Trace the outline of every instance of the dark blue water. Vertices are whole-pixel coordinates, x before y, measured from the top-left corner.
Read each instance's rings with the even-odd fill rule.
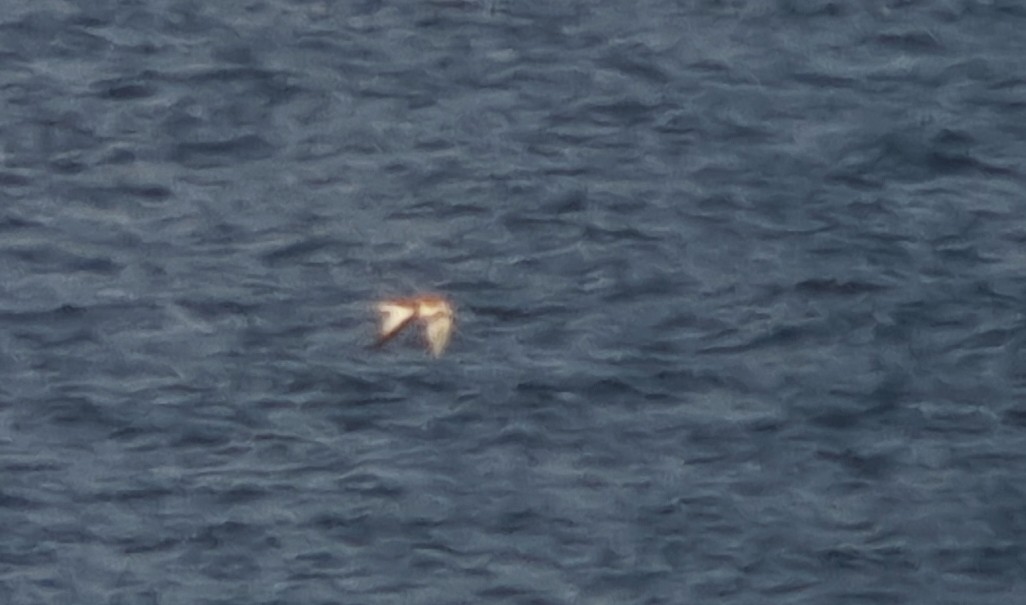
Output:
[[[213,3],[145,0],[134,2],[6,2],[0,24],[0,604],[687,604],[1007,604],[1026,600],[1026,38],[1026,9],[1016,0],[513,2],[509,0]],[[372,352],[376,299],[425,291],[444,293],[458,306],[458,330],[446,356],[434,361],[409,338]]]

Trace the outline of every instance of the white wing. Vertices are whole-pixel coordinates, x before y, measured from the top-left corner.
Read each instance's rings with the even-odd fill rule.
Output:
[[[425,330],[428,343],[432,354],[436,357],[440,356],[446,347],[450,339],[452,329],[453,321],[451,317],[446,315],[435,315],[426,322]]]
[[[391,338],[409,322],[413,317],[416,310],[406,305],[387,302],[377,304],[377,309],[382,315],[379,344]]]

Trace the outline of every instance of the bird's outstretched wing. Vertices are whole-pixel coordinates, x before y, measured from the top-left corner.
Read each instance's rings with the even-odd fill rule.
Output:
[[[427,320],[425,330],[428,345],[431,352],[435,357],[439,357],[446,347],[450,339],[453,325],[453,318],[449,315],[436,315]]]
[[[398,334],[415,317],[416,310],[407,305],[389,302],[382,302],[377,305],[377,310],[382,314],[379,338],[374,346],[379,347],[384,344]]]

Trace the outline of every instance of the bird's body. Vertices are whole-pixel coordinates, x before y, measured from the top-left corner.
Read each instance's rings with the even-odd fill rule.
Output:
[[[431,354],[436,357],[441,355],[450,340],[454,318],[453,308],[448,301],[438,296],[426,295],[413,298],[382,301],[375,306],[382,315],[379,339],[376,344],[381,346],[394,337],[413,321],[419,321],[424,324],[426,341]]]

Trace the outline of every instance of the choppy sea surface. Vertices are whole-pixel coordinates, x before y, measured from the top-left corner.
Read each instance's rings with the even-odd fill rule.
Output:
[[[0,604],[200,604],[1001,604],[1026,602],[1026,6],[1017,0],[359,1],[256,0],[244,3],[157,0],[80,2],[9,0],[0,20]],[[412,334],[373,351],[375,299],[440,292],[457,306],[457,332],[446,355],[434,361]]]

